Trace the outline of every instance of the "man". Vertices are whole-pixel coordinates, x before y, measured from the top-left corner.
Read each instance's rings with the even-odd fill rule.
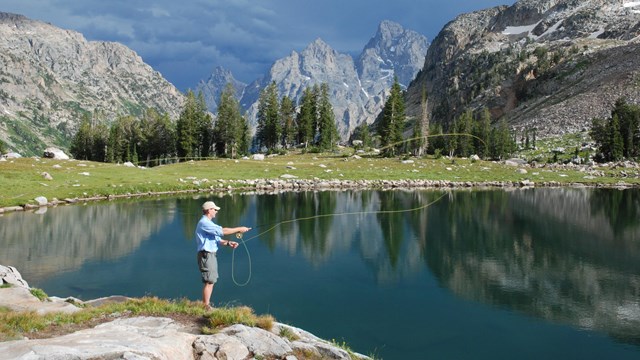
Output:
[[[240,233],[244,233],[252,229],[247,227],[224,228],[216,224],[212,220],[220,209],[213,201],[207,201],[202,206],[203,215],[196,227],[195,236],[198,252],[197,257],[198,263],[202,276],[203,287],[202,298],[204,306],[208,309],[211,309],[210,300],[214,285],[218,277],[218,268],[216,254],[219,246],[228,246],[234,249],[239,245],[237,242],[221,239],[222,236]]]

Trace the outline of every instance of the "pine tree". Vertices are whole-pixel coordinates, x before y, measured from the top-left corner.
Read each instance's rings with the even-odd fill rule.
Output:
[[[477,138],[474,138],[474,148],[477,155],[481,158],[487,158],[489,155],[489,148],[491,129],[491,116],[489,110],[485,107],[482,112],[479,120],[475,124],[473,134]]]
[[[614,114],[611,119],[611,123],[609,127],[612,147],[611,150],[611,160],[617,161],[621,160],[624,156],[624,143],[622,135],[620,129],[620,125],[618,115]]]
[[[213,120],[211,116],[208,112],[203,93],[199,92],[195,105],[195,122],[198,136],[197,137],[198,141],[196,146],[197,150],[196,156],[203,157],[205,158],[210,156],[213,143]]]
[[[159,164],[161,158],[173,156],[175,151],[175,129],[167,113],[162,114],[158,113],[154,108],[146,109],[140,122],[141,140],[140,146],[137,150],[139,156],[146,164],[146,166],[151,166],[155,164]]]
[[[317,145],[319,126],[320,121],[319,114],[319,108],[318,110],[320,99],[320,88],[318,84],[314,84],[314,85],[311,89],[313,102],[312,103],[313,107],[312,112],[313,116],[312,123],[312,130],[313,136],[312,134],[314,145]]]
[[[314,94],[310,88],[306,88],[303,93],[301,100],[300,110],[297,117],[297,133],[298,143],[304,144],[306,149],[310,145],[314,138],[315,132],[313,125],[316,121],[316,99]]]
[[[282,122],[282,141],[281,143],[282,147],[286,149],[293,145],[295,141],[296,132],[295,113],[295,107],[292,100],[288,96],[283,96],[280,103],[280,118]]]
[[[251,142],[251,137],[248,119],[244,115],[241,120],[242,122],[240,128],[240,135],[238,145],[238,156],[241,156],[249,154],[249,150]]]
[[[262,90],[259,99],[257,122],[258,122],[257,131],[257,140],[259,145],[266,147],[267,151],[271,152],[279,145],[282,131],[279,116],[279,107],[277,90],[275,82],[271,82],[266,88]]]
[[[338,139],[338,136],[333,108],[329,98],[329,86],[324,82],[321,86],[318,108],[319,125],[318,126],[318,146],[320,150],[333,150]]]
[[[404,101],[401,88],[396,77],[392,86],[389,97],[386,102],[383,111],[378,133],[379,133],[381,141],[381,145],[384,150],[383,155],[388,156],[394,156],[402,151],[403,147],[402,141],[403,137],[402,132],[406,121]]]
[[[594,140],[598,147],[599,152],[602,154],[603,158],[602,160],[608,160],[611,148],[610,139],[608,135],[608,124],[604,119],[600,118],[592,118],[591,128],[589,132],[590,137]]]
[[[218,109],[218,115],[214,127],[213,135],[217,156],[225,156],[235,158],[238,156],[243,129],[244,119],[241,114],[240,104],[235,97],[235,90],[232,84],[228,83],[221,94]]]
[[[186,95],[186,99],[184,107],[176,123],[176,147],[178,158],[190,158],[197,155],[198,139],[198,131],[196,119],[196,114],[197,108],[195,95],[190,89]]]
[[[621,98],[616,101],[612,112],[612,116],[607,120],[596,118],[592,119],[592,125],[590,131],[590,135],[597,145],[603,161],[620,160],[623,158],[632,158],[640,156],[640,108],[636,105],[627,104],[625,100]]]
[[[615,102],[612,116],[617,114],[619,123],[620,133],[623,144],[623,156],[626,158],[631,158],[640,155],[640,107],[627,103],[622,97]]]
[[[510,132],[507,124],[505,120],[501,120],[498,127],[492,129],[491,135],[490,148],[490,156],[495,159],[501,159],[505,158],[511,154],[515,149],[515,142]]]
[[[109,139],[109,129],[106,124],[101,123],[93,126],[91,133],[91,160],[96,161],[103,162],[107,162],[107,151]]]
[[[473,116],[472,111],[468,110],[462,113],[456,122],[457,127],[455,132],[458,139],[457,142],[457,153],[459,156],[466,157],[471,156],[474,149],[473,146],[473,138],[469,136],[472,132],[473,126]]]
[[[428,152],[433,154],[440,153],[447,147],[446,140],[445,136],[441,136],[443,133],[443,129],[441,124],[431,124],[429,131],[432,139],[429,143]]]
[[[119,162],[134,161],[134,155],[136,151],[137,144],[141,138],[139,124],[138,120],[130,115],[125,116],[120,116],[115,120],[110,129],[108,152],[107,156],[110,162]]]
[[[92,137],[91,120],[89,114],[84,113],[82,118],[80,126],[78,130],[72,139],[69,151],[73,157],[78,160],[91,160],[92,158],[91,154],[92,144]]]

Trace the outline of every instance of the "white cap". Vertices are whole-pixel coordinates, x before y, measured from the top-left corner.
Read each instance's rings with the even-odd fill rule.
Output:
[[[202,209],[204,210],[208,210],[214,208],[212,209],[219,210],[220,210],[220,207],[216,205],[213,201],[207,201],[202,205]]]

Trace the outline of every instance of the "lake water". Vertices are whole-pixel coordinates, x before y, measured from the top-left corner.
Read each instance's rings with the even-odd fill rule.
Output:
[[[213,292],[215,306],[244,304],[329,340],[345,341],[353,350],[385,359],[636,359],[640,358],[640,190],[538,189],[451,191],[373,191],[317,192],[165,198],[68,206],[49,209],[40,214],[19,213],[0,215],[0,264],[16,266],[32,287],[42,288],[50,295],[88,299],[113,295],[200,299],[201,285],[195,261],[194,227],[201,215],[200,206],[206,200],[213,200],[222,207],[216,222],[224,226],[246,225],[255,228],[243,237],[248,250],[223,248],[218,255],[221,276]]]

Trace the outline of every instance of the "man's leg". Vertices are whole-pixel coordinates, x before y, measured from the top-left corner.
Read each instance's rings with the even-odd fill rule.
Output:
[[[213,283],[204,283],[203,288],[202,294],[203,304],[206,306],[211,306],[210,304],[210,300],[214,285]]]

